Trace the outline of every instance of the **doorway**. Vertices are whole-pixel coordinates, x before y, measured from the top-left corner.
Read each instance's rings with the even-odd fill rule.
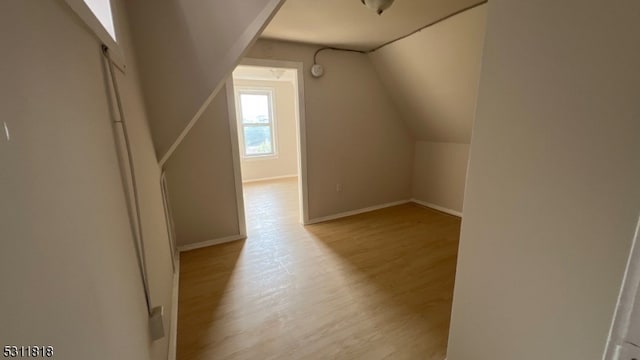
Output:
[[[235,178],[241,233],[245,236],[253,231],[266,229],[279,224],[296,223],[308,224],[306,172],[306,147],[302,63],[270,60],[245,59],[234,71],[227,83],[227,94],[229,106],[231,136],[233,147]]]

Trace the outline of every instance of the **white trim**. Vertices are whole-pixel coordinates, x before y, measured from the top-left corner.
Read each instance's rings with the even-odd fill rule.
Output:
[[[444,207],[434,204],[422,201],[414,198],[410,200],[410,201],[419,205],[433,209],[442,212],[458,217],[462,218],[462,212],[461,212]]]
[[[231,77],[232,72],[238,64],[240,60],[258,38],[261,33],[284,2],[284,0],[270,0],[269,2],[251,24],[247,26],[245,31],[230,49],[221,61],[222,64],[228,64],[227,69],[226,76]],[[221,81],[214,89],[185,127],[173,143],[161,158],[158,166],[162,167],[181,143],[200,117],[204,112],[221,89],[225,82]],[[81,0],[68,0],[71,1],[83,1]]]
[[[63,0],[70,10],[74,12],[82,23],[88,28],[98,41],[105,45],[109,48],[109,54],[115,65],[120,71],[125,72],[126,68],[126,64],[124,55],[118,43],[111,36],[103,26],[93,12],[83,0]],[[117,38],[118,28],[118,23],[117,19],[118,9],[115,8],[111,2],[111,14],[115,32]]]
[[[300,222],[304,225],[309,224],[308,203],[307,163],[306,126],[306,116],[304,90],[304,66],[302,62],[293,61],[271,60],[264,59],[244,58],[239,65],[262,67],[296,69],[296,79],[294,82],[294,87],[298,95],[295,100],[296,112],[296,126],[298,165],[299,200],[301,212]],[[242,178],[236,176],[236,187],[241,189],[242,183]],[[239,156],[239,150],[234,150],[234,156]],[[237,142],[237,131],[235,135]],[[232,108],[230,105],[230,112]]]
[[[638,297],[640,285],[640,249],[639,245],[640,235],[640,217],[635,229],[634,237],[632,241],[626,266],[622,281],[614,314],[608,337],[604,355],[604,360],[617,359],[616,352],[622,350],[620,347],[629,340],[628,337],[632,321],[631,317],[633,313],[637,296]]]
[[[175,226],[173,221],[173,217],[171,208],[169,196],[167,179],[165,170],[162,170],[160,180],[161,192],[163,203],[163,207],[164,211],[170,250],[171,252],[171,258],[173,270],[175,272],[177,268],[176,259],[178,255],[175,243]]]
[[[304,66],[302,62],[298,62],[296,65],[297,70],[295,88],[298,93],[295,104],[297,109],[296,114],[297,120],[296,124],[298,128],[297,134],[298,138],[298,143],[297,141],[299,160],[298,158],[299,189],[301,189],[299,196],[300,208],[302,209],[301,220],[303,225],[309,223],[308,193],[307,170],[307,150],[306,127],[306,113],[304,87]]]
[[[298,177],[298,175],[296,174],[288,174],[290,175],[286,175],[271,177],[260,178],[254,179],[242,180],[242,183],[251,183],[265,181],[283,179]]]
[[[239,232],[239,236],[246,237],[247,232],[246,227],[246,221],[244,205],[243,191],[241,181],[242,177],[241,172],[241,165],[238,134],[236,114],[235,93],[232,76],[229,76],[226,81],[226,90],[229,127],[231,140],[232,158],[234,175],[234,179],[236,195],[236,204]]]
[[[225,237],[204,241],[200,242],[191,244],[177,246],[180,252],[184,252],[201,248],[217,245],[234,241],[246,239],[246,235],[233,235]]]
[[[396,206],[408,203],[413,200],[407,199],[408,200],[403,200],[382,204],[354,210],[343,212],[336,214],[312,219],[306,224],[314,224],[327,221],[346,217],[364,213],[373,211],[385,208]]]
[[[179,296],[179,285],[180,267],[179,256],[176,262],[176,270],[174,273],[172,295],[171,323],[169,331],[169,337],[168,360],[175,360],[177,356],[177,331]]]
[[[208,107],[212,101],[218,94],[225,82],[221,82],[213,91],[209,97],[205,101],[185,127],[178,137],[165,153],[162,157],[159,163],[160,168],[163,168],[165,163],[171,156],[182,142],[186,136],[190,131],[200,117]]]
[[[271,154],[267,155],[255,155],[244,157],[242,157],[242,161],[245,162],[258,162],[268,160],[274,160],[279,159],[279,155],[277,154]]]

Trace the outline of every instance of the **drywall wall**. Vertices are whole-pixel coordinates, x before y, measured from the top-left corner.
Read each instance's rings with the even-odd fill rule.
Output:
[[[137,59],[133,50],[133,46],[129,28],[130,20],[127,15],[124,0],[115,1],[111,0],[112,10],[119,44],[126,60],[127,71],[126,75],[120,72],[115,72],[120,86],[122,102],[130,136],[139,195],[142,227],[145,243],[145,254],[152,305],[157,306],[164,306],[165,315],[164,319],[165,337],[152,343],[151,352],[151,359],[166,359],[170,330],[172,326],[170,316],[172,307],[178,305],[172,303],[173,277],[172,251],[168,237],[160,183],[160,170],[155,154],[140,82]]]
[[[441,142],[469,143],[471,134],[476,99],[485,26],[487,5],[482,5],[457,15],[404,39],[384,47],[369,55],[382,81],[416,139],[424,141]]]
[[[621,0],[603,10],[601,2],[569,0],[561,2],[546,0],[531,3],[496,0],[490,2],[479,94],[471,148],[448,352],[448,360],[547,359],[577,360],[602,358],[640,208],[640,84],[639,1]]]
[[[147,321],[147,311],[132,237],[112,126],[112,104],[108,98],[108,84],[99,43],[63,1],[40,2],[0,2],[0,40],[5,51],[0,69],[3,85],[0,89],[3,132],[0,136],[0,232],[0,279],[5,289],[0,297],[1,337],[4,345],[54,345],[54,358],[70,359],[167,359],[167,339],[151,343]],[[167,313],[171,307],[171,264],[159,185],[159,173],[140,97],[124,14],[120,12],[121,2],[114,2],[118,36],[128,61],[127,75],[118,74],[131,135],[142,204],[142,226],[147,238],[146,246],[153,305],[163,305]],[[166,333],[171,319],[166,318]]]
[[[157,156],[161,159],[209,97],[231,73],[245,50],[262,29],[283,0],[225,1],[158,0],[154,1],[127,1],[137,53],[141,65],[141,77]]]
[[[415,199],[461,212],[467,164],[465,159],[470,140],[476,99],[487,10],[487,5],[480,5],[378,50],[369,55],[381,80],[417,141],[414,168],[413,195]]]
[[[229,124],[229,118],[226,88],[223,88],[214,99],[201,118],[165,165],[170,202],[174,220],[177,244],[184,245],[202,242],[240,234],[238,219]]]
[[[302,45],[260,40],[250,51],[250,57],[305,62],[305,89],[310,219],[317,218],[342,212],[411,198],[411,176],[413,160],[413,141],[382,88],[366,55],[347,53],[323,54],[324,63],[327,67],[327,74],[319,80],[313,79],[308,74],[308,62],[316,48]],[[178,242],[182,246],[240,235],[234,180],[226,88],[222,89],[165,165]],[[336,192],[336,184],[342,184],[342,192]]]
[[[461,213],[463,203],[469,148],[469,144],[444,143],[417,141],[415,147],[415,154],[413,174],[413,198],[431,204]]]
[[[274,41],[260,40],[249,50],[248,57],[253,58],[285,60],[303,62],[304,70],[309,206],[310,219],[411,198],[411,175],[413,159],[413,141],[406,126],[399,118],[399,114],[383,88],[368,57],[357,53],[326,51],[319,54],[318,61],[325,66],[325,75],[318,79],[311,77],[309,69],[312,64],[313,54],[317,47]],[[343,191],[336,191],[336,184],[341,184]]]
[[[234,79],[236,90],[242,87],[255,88],[268,88],[273,91],[274,115],[275,121],[277,157],[251,158],[243,157],[241,148],[241,169],[243,181],[247,181],[268,178],[297,175],[298,170],[297,147],[297,126],[295,98],[298,95],[293,83],[289,81],[271,81]],[[241,129],[240,124],[237,129]]]

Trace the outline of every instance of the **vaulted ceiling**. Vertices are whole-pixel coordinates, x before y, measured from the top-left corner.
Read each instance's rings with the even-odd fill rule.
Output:
[[[360,0],[287,0],[263,33],[262,37],[282,40],[343,47],[353,49],[368,50],[424,27],[428,24],[436,23],[412,35],[382,47],[368,55],[388,93],[397,107],[399,114],[416,140],[434,142],[469,143],[474,115],[487,8],[483,1],[475,0],[396,0],[392,6],[380,16],[361,4]]]
[[[470,143],[479,79],[487,9],[485,4],[459,14],[407,38],[389,45],[369,55],[382,81],[404,120],[417,140],[435,142]]]
[[[265,38],[324,45],[345,47],[362,50],[368,50],[389,41],[409,33],[419,28],[482,1],[480,0],[396,0],[392,6],[380,16],[363,5],[360,0],[287,0],[261,35]]]

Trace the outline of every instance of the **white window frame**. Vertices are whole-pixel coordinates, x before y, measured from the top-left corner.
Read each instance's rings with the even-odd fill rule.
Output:
[[[246,86],[234,86],[236,91],[236,109],[239,141],[241,150],[241,157],[245,160],[273,159],[278,157],[277,134],[277,130],[275,113],[275,89],[270,87]],[[269,115],[269,123],[253,124],[244,124],[243,119],[241,99],[241,94],[250,94],[265,95],[268,97]],[[247,154],[244,136],[244,130],[245,126],[264,126],[266,125],[270,126],[271,130],[272,152],[267,154]]]
[[[84,0],[63,0],[67,5],[80,19],[85,25],[100,42],[108,47],[110,55],[116,66],[123,72],[125,71],[126,65],[123,52],[116,40],[119,36],[117,16],[117,10],[114,5],[113,1],[109,0],[111,11],[111,15],[116,39],[114,39],[104,27],[97,17],[85,2]]]

